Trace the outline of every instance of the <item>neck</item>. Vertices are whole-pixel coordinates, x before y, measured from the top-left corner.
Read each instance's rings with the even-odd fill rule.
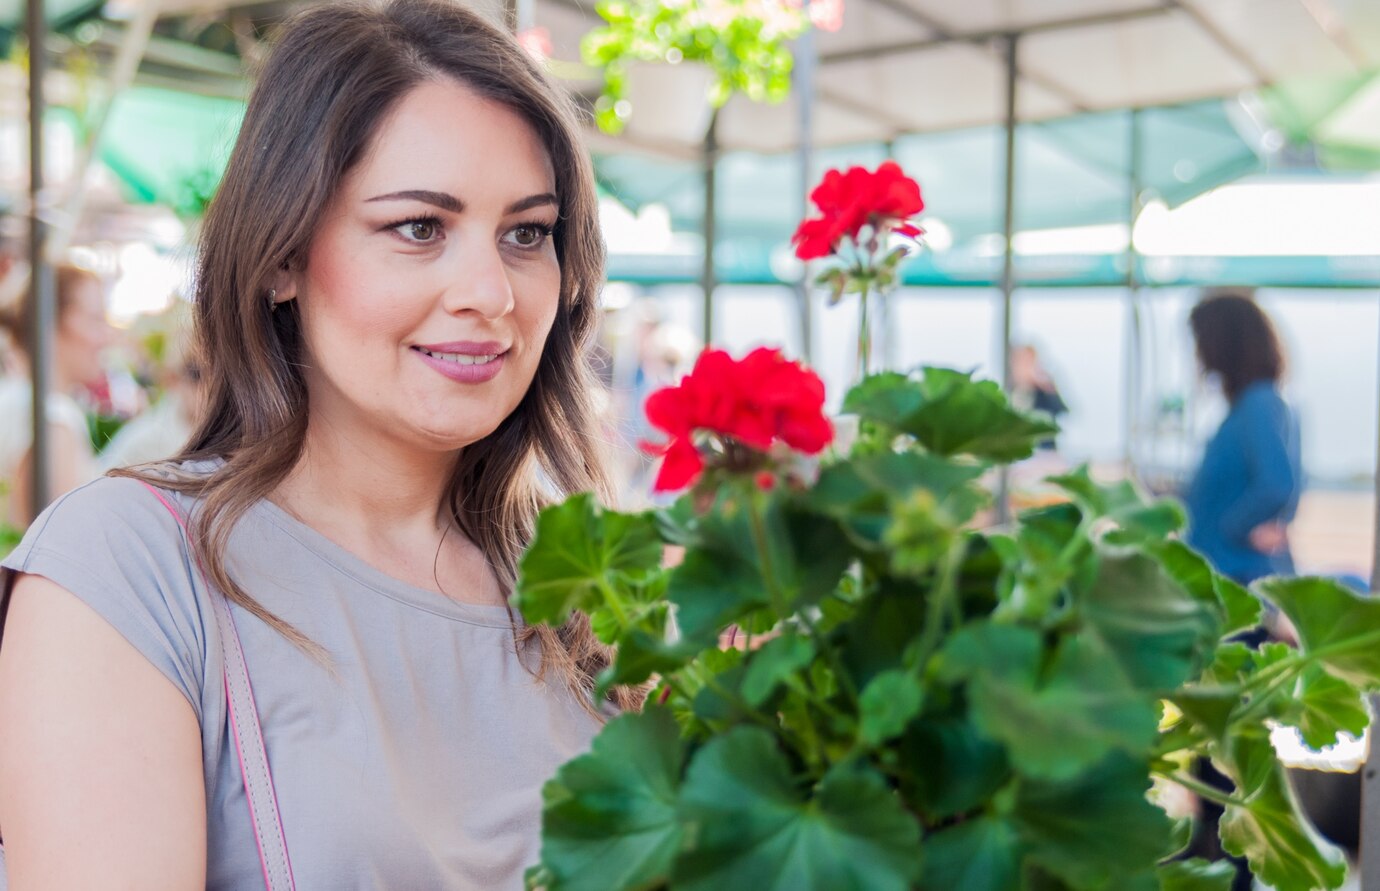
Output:
[[[356,426],[346,429],[323,423],[313,417],[309,420],[301,460],[271,496],[276,503],[322,532],[332,529],[354,535],[362,534],[381,541],[416,540],[446,528],[446,492],[459,452],[423,452],[374,431]]]

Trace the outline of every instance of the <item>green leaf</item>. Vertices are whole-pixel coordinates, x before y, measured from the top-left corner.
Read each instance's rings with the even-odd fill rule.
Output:
[[[1198,600],[1212,605],[1222,622],[1221,634],[1229,634],[1254,626],[1259,623],[1260,602],[1242,587],[1215,572],[1204,558],[1179,540],[1141,542],[1141,549],[1159,562],[1165,573]]]
[[[1219,826],[1223,848],[1231,854],[1246,857],[1255,876],[1278,891],[1309,891],[1338,888],[1346,878],[1346,863],[1340,851],[1320,836],[1302,813],[1264,732],[1254,735],[1237,737],[1224,760],[1228,775],[1237,783],[1238,795],[1246,799],[1246,806],[1227,805]]]
[[[921,587],[908,581],[888,577],[881,579],[876,589],[859,603],[854,618],[840,629],[842,661],[859,687],[864,687],[874,676],[901,664],[906,651],[914,642],[923,628],[927,592]]]
[[[1012,776],[1005,748],[979,731],[972,723],[958,717],[927,718],[911,724],[898,742],[897,753],[902,764],[923,766],[904,772],[901,784],[902,793],[911,805],[935,820],[942,820],[971,810],[987,802]]]
[[[1154,867],[1172,834],[1172,824],[1165,813],[1145,798],[1150,785],[1145,764],[1117,753],[1068,781],[1056,782],[1030,781],[1020,786],[1013,818],[1029,848],[1029,857],[1076,888],[1121,888],[1118,878],[1136,875]]]
[[[810,639],[788,631],[769,641],[749,656],[741,688],[742,696],[748,704],[757,707],[763,705],[787,677],[800,671],[808,666],[815,656],[815,649]]]
[[[1192,859],[1167,863],[1158,869],[1160,891],[1231,891],[1236,874],[1235,866],[1229,861],[1208,862],[1200,859]]]
[[[576,609],[592,614],[605,606],[604,588],[612,591],[615,597],[627,597],[628,582],[639,582],[660,571],[663,547],[650,514],[623,514],[602,509],[590,493],[581,493],[541,512],[532,544],[521,560],[514,604],[528,622],[559,626]]]
[[[550,891],[615,891],[647,888],[665,880],[681,841],[681,828],[676,813],[678,785],[685,754],[676,723],[664,709],[649,709],[639,714],[625,714],[610,721],[592,742],[591,751],[566,763],[544,787],[542,865],[548,873]]]
[[[955,634],[944,648],[940,674],[946,680],[967,680],[971,713],[979,729],[1007,745],[1014,768],[1029,776],[1056,779],[1069,778],[1117,750],[1138,753],[1147,752],[1157,737],[1158,718],[1156,701],[1131,687],[1114,659],[1097,640],[1074,634],[1062,640],[1047,669],[1043,667],[1044,657],[1040,635],[1033,630],[1003,625],[975,624]]]
[[[964,822],[932,834],[925,839],[925,864],[919,888],[925,891],[1016,891],[1020,888],[1020,841],[1014,828],[1006,820],[986,816]]]
[[[1323,664],[1330,673],[1365,690],[1380,688],[1380,600],[1362,597],[1336,581],[1319,578],[1271,578],[1257,583],[1254,588],[1277,605],[1288,617],[1296,628],[1302,650]]]
[[[924,692],[919,682],[911,672],[900,670],[889,670],[874,677],[861,692],[859,705],[860,715],[859,736],[863,744],[874,747],[901,734],[907,724],[920,713]]]
[[[738,727],[710,741],[694,756],[681,791],[680,815],[693,841],[678,857],[673,868],[673,885],[683,891],[908,891],[921,863],[918,823],[904,811],[882,777],[869,767],[838,765],[811,791],[800,787],[771,734],[757,727]]]
[[[1241,702],[1241,693],[1233,688],[1202,685],[1188,685],[1174,692],[1170,699],[1186,717],[1209,732],[1212,738],[1219,741],[1225,738],[1229,728],[1232,713]]]
[[[1162,540],[1167,536],[1182,529],[1185,523],[1185,515],[1179,504],[1169,499],[1151,500],[1130,480],[1122,480],[1109,484],[1102,484],[1092,480],[1087,465],[1082,465],[1070,474],[1049,477],[1047,481],[1069,492],[1084,510],[1093,515],[1106,518],[1116,524],[1119,530],[1118,543],[1127,544],[1143,540]]]
[[[1304,670],[1290,708],[1287,712],[1279,716],[1282,722],[1298,728],[1305,744],[1316,750],[1335,744],[1339,734],[1344,733],[1358,739],[1370,724],[1370,715],[1365,698],[1355,686],[1329,674],[1314,664]]]
[[[624,634],[616,649],[615,660],[600,676],[596,693],[601,696],[612,686],[639,684],[647,680],[653,675],[663,675],[681,668],[698,652],[699,648],[689,641],[668,642],[663,636],[652,634],[640,628],[634,628]]]
[[[858,538],[878,545],[891,522],[894,506],[905,502],[918,491],[930,493],[936,508],[943,510],[950,525],[956,527],[970,519],[984,497],[970,485],[984,473],[985,466],[969,463],[957,463],[947,459],[915,452],[887,452],[856,457],[824,468],[815,487],[804,498],[809,508],[844,522]]]
[[[1171,691],[1201,670],[1200,658],[1221,635],[1213,607],[1196,598],[1163,572],[1157,562],[1134,551],[1110,551],[1101,554],[1095,583],[1086,593],[1081,608],[1085,627],[1104,641],[1135,686],[1149,690]]]
[[[706,646],[716,640],[722,629],[756,610],[771,607],[782,620],[804,606],[813,605],[834,591],[851,557],[838,543],[838,526],[828,519],[800,509],[775,492],[765,500],[763,523],[772,574],[782,603],[774,603],[764,577],[765,570],[758,552],[748,511],[742,500],[721,499],[714,511],[700,520],[682,563],[671,572],[668,597],[677,607],[677,621],[684,637]]]
[[[1058,431],[1057,425],[1036,416],[1024,414],[1011,409],[999,386],[991,381],[972,381],[971,374],[936,368],[925,368],[919,381],[893,372],[868,377],[845,396],[844,410],[913,437],[929,451],[939,455],[967,454],[983,460],[1012,461],[1031,456],[1037,443]]]

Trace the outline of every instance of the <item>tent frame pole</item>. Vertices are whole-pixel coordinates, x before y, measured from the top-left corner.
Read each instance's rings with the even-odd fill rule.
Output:
[[[1003,390],[1009,395],[1012,391],[1011,347],[1012,339],[1012,314],[1015,283],[1015,259],[1014,255],[1016,118],[1018,79],[1018,32],[1006,35],[1006,84],[1004,184],[1004,250],[1001,288],[1002,300],[1000,323],[1000,365]],[[995,503],[995,516],[998,524],[1005,524],[1011,519],[1009,469],[1004,464],[998,475]]]
[[[1141,190],[1140,174],[1142,149],[1141,138],[1141,112],[1139,108],[1131,108],[1129,119],[1129,146],[1128,181],[1129,195],[1126,261],[1127,265],[1126,282],[1130,327],[1128,333],[1128,345],[1125,371],[1126,375],[1124,441],[1124,473],[1129,480],[1136,477],[1135,443],[1141,409],[1144,336],[1140,297],[1140,286],[1137,266],[1139,258],[1134,242],[1134,228],[1141,210],[1140,194]]]
[[[797,147],[800,181],[800,220],[810,216],[809,197],[813,183],[814,154],[813,133],[814,106],[816,99],[815,76],[818,52],[814,29],[808,27],[798,41],[793,72],[795,80],[794,91],[797,97],[799,143]],[[795,288],[798,307],[798,330],[801,340],[801,354],[807,364],[813,361],[813,323],[810,287],[811,279],[810,263],[802,261],[799,278]]]
[[[1369,729],[1369,744],[1366,761],[1362,769],[1362,786],[1359,837],[1360,841],[1359,864],[1362,888],[1380,888],[1380,839],[1375,836],[1380,830],[1380,695],[1371,695],[1370,700],[1372,718]],[[1377,435],[1377,464],[1375,480],[1375,518],[1370,585],[1372,593],[1380,589],[1380,431]]]
[[[54,262],[59,262],[72,240],[84,206],[89,182],[100,143],[116,101],[132,84],[146,51],[160,12],[160,0],[142,0],[131,26],[124,32],[110,72],[108,94],[90,127],[73,168],[72,189],[60,215],[54,220],[55,226],[48,243],[47,254]]]
[[[703,236],[704,243],[701,282],[703,292],[702,315],[703,346],[708,349],[713,339],[713,296],[717,282],[714,249],[717,237],[716,214],[716,170],[719,152],[717,137],[718,108],[711,115],[704,141],[702,155],[704,195]]]
[[[43,0],[26,0],[26,26],[28,46],[29,178],[29,297],[35,309],[28,334],[30,370],[32,387],[31,498],[30,511],[35,516],[49,503],[51,471],[46,404],[52,376],[52,335],[55,324],[53,269],[45,262],[46,220],[48,198],[44,188],[43,120],[45,115],[44,85],[47,66],[45,49],[47,25]]]

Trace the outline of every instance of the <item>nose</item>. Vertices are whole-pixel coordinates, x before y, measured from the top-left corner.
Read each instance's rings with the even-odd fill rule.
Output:
[[[444,308],[449,314],[457,315],[474,312],[486,320],[497,320],[511,313],[514,308],[514,296],[509,269],[498,245],[492,242],[473,243],[472,248],[461,252],[452,284],[445,291]]]

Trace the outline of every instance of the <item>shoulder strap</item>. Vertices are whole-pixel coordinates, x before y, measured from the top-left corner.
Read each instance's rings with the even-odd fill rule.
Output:
[[[240,766],[267,891],[296,891],[275,792],[242,646],[227,599],[220,592],[212,590],[211,597],[223,646],[224,682],[227,698],[230,728]],[[182,513],[155,487],[141,480],[186,531],[186,525]]]

